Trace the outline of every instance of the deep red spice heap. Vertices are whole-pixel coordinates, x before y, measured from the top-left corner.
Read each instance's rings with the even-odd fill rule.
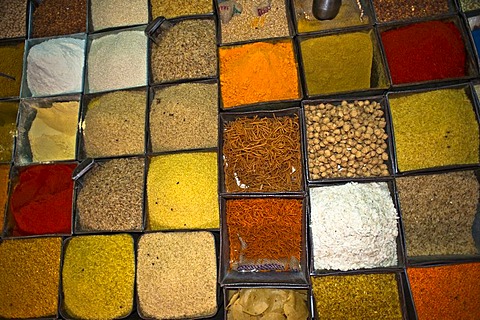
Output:
[[[19,169],[19,174],[18,181],[15,185],[10,200],[10,209],[16,224],[14,230],[13,234],[18,236],[48,234],[61,234],[70,233],[71,229],[72,196],[73,188],[72,172],[77,165],[74,164],[56,164],[52,165],[35,165]]]
[[[466,70],[466,55],[465,46],[460,32],[453,22],[429,21],[383,32],[381,36],[392,78],[393,84],[398,84],[409,83],[460,77],[465,76]]]

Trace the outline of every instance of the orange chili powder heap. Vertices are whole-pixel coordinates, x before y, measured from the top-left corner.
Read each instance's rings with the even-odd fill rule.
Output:
[[[235,265],[249,263],[255,264],[267,261],[280,263],[285,262],[290,262],[292,257],[300,262],[302,235],[302,199],[262,198],[250,198],[248,199],[230,199],[226,201],[226,215],[228,234],[230,246],[230,267],[235,270]]]
[[[300,97],[297,66],[292,42],[290,40],[273,43],[265,42],[260,42],[231,47],[222,47],[219,50],[220,80],[223,107],[226,108],[262,102],[295,99]]]
[[[423,268],[408,268],[407,272],[414,301],[419,320],[431,319],[454,320],[476,320],[480,319],[480,263],[469,263],[463,264],[435,267]]]

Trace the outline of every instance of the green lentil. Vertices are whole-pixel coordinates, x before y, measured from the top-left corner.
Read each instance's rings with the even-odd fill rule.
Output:
[[[475,9],[480,9],[480,2],[477,0],[460,0],[461,9],[465,12],[468,11],[477,10]]]
[[[58,237],[38,238],[7,240],[0,243],[0,318],[32,318],[51,317],[56,315],[58,303],[59,276],[62,239]]]
[[[0,46],[0,72],[4,74],[14,78],[15,79],[7,78],[9,77],[0,76],[0,97],[16,97],[20,95],[20,89],[22,77],[23,65],[24,42],[15,44],[5,45]]]
[[[357,320],[371,319],[387,319],[392,320],[397,319],[402,320],[402,314],[398,286],[395,274],[359,274],[355,275],[346,275],[334,276],[312,277],[312,282],[313,292],[316,302],[316,309],[321,318],[330,320],[341,319]]]
[[[479,130],[473,106],[464,89],[443,89],[426,92],[400,95],[391,95],[389,99],[392,116],[398,166],[399,171],[404,171],[460,164],[474,164],[479,162]]]
[[[12,153],[13,149],[14,137],[16,129],[16,121],[18,109],[18,102],[0,102],[0,162],[10,162],[12,159]]]
[[[70,317],[85,319],[111,319],[123,317],[129,314],[133,307],[133,301],[135,270],[135,259],[133,239],[130,235],[124,234],[116,235],[101,235],[74,237],[67,243],[62,274],[64,300],[63,303],[66,311]]]

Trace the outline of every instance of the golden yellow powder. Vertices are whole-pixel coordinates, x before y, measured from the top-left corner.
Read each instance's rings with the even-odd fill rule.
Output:
[[[14,139],[16,128],[16,121],[18,109],[18,102],[0,102],[0,162],[10,162],[12,159],[12,154]]]
[[[399,171],[404,171],[461,164],[474,164],[479,162],[479,130],[473,106],[464,89],[444,89],[404,95],[390,95],[389,100],[392,116],[398,166]]]
[[[73,318],[90,319],[111,319],[123,317],[131,313],[133,306],[135,267],[135,259],[133,238],[125,233],[116,235],[102,235],[74,237],[68,242],[65,254],[62,276],[64,297],[63,304],[69,316]]]
[[[4,240],[0,245],[0,318],[31,318],[52,317],[56,315],[58,303],[59,278],[62,238],[57,237]]]
[[[20,90],[22,77],[23,63],[24,46],[24,42],[23,42],[12,45],[0,46],[0,72],[4,74],[10,76],[8,77],[0,76],[0,97],[18,97],[20,94]]]
[[[10,165],[0,165],[0,233],[2,232],[4,224],[4,220],[8,195],[8,187],[9,177]]]
[[[153,230],[180,229],[212,229],[219,228],[219,210],[217,192],[217,154],[213,152],[185,153],[158,156],[151,159],[148,173],[147,184],[148,210],[148,229]]]

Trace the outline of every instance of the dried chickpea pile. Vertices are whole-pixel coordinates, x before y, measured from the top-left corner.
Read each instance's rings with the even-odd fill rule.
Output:
[[[354,177],[385,176],[389,174],[387,163],[389,157],[387,151],[387,135],[385,130],[386,124],[384,113],[380,104],[374,101],[365,100],[349,103],[342,101],[340,105],[326,104],[322,103],[317,105],[305,105],[308,148],[308,168],[311,179],[342,177]]]

